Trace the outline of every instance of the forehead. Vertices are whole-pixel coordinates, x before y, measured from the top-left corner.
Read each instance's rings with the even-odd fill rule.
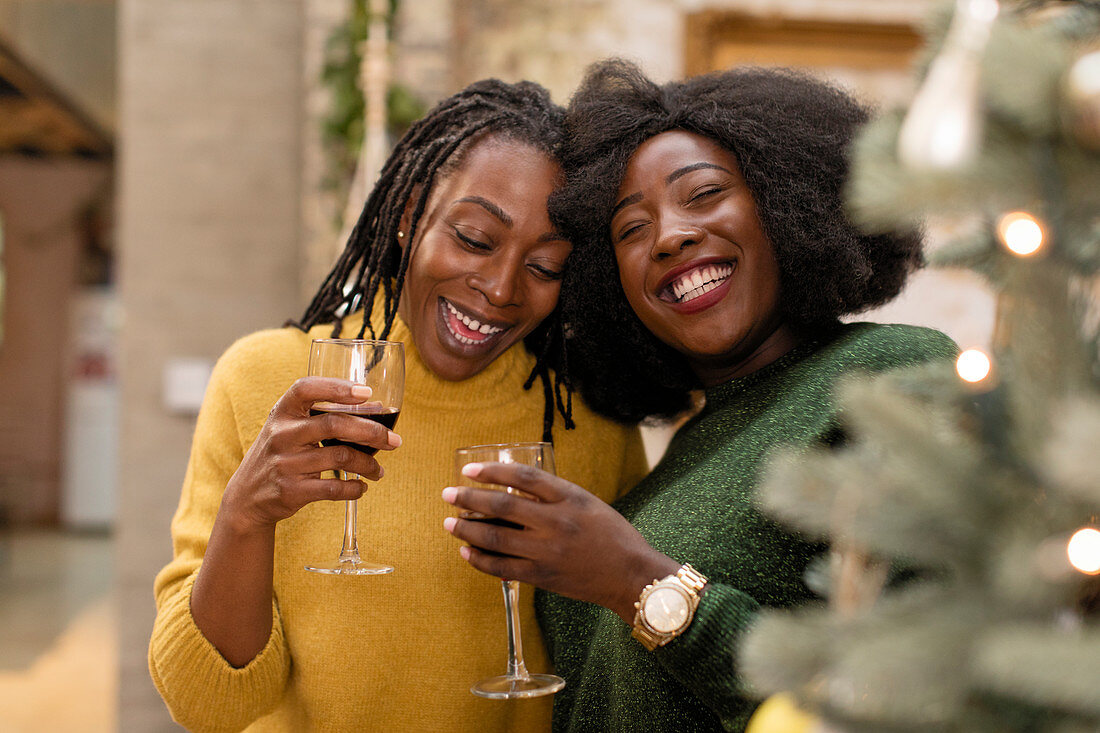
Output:
[[[527,143],[494,137],[488,137],[476,143],[464,153],[461,162],[452,170],[446,173],[443,181],[464,185],[476,184],[487,185],[506,183],[515,183],[519,180],[531,180],[551,190],[557,185],[561,176],[561,166],[546,153]]]
[[[685,167],[701,163],[717,165],[736,174],[740,173],[736,157],[733,153],[707,137],[683,130],[672,130],[655,135],[640,144],[628,161],[620,190],[624,192],[626,187],[643,185],[653,178],[664,180],[668,175]]]

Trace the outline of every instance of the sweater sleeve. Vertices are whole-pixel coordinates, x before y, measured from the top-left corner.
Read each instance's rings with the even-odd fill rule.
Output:
[[[149,664],[152,677],[174,719],[191,731],[238,731],[274,707],[281,697],[289,677],[290,657],[276,600],[272,599],[273,629],[265,648],[244,668],[233,668],[197,628],[190,610],[192,589],[201,564],[225,486],[241,461],[245,450],[229,387],[233,371],[228,351],[215,368],[199,416],[179,506],[172,522],[174,559],[158,574],[154,584],[157,612],[149,648]]]
[[[720,719],[725,730],[741,731],[753,708],[746,703],[746,693],[739,678],[735,655],[741,636],[754,618],[760,606],[751,596],[729,585],[711,582],[706,587],[690,627],[679,637],[653,652],[656,660],[679,682],[691,691],[698,700],[705,702]]]
[[[657,662],[673,677],[688,689],[720,719],[725,730],[742,731],[755,706],[750,700],[752,695],[739,678],[736,654],[741,638],[762,606],[753,596],[735,586],[712,581],[707,584],[692,624],[683,635],[653,652]],[[824,382],[801,386],[817,390],[815,401],[826,405],[835,379],[854,368],[873,373],[954,357],[958,347],[944,334],[930,329],[895,325],[862,324],[854,329],[853,338],[837,344],[839,352]],[[836,414],[831,407],[823,412],[819,422],[805,422],[808,432],[800,437],[800,442],[810,445],[830,442],[830,437],[836,429]],[[814,554],[810,545],[799,545],[797,550],[792,546],[787,553]],[[806,406],[798,403],[804,422]]]

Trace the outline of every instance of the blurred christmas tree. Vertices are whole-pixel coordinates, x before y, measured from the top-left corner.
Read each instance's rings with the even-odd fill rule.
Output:
[[[849,382],[837,390],[847,445],[836,450],[776,458],[759,497],[765,512],[833,545],[832,557],[813,573],[829,596],[828,607],[764,613],[745,640],[740,657],[746,678],[760,694],[788,691],[830,731],[1100,731],[1100,364],[1097,271],[1100,261],[1100,2],[1025,2],[960,0],[938,11],[928,30],[929,54],[919,90],[908,110],[882,117],[865,130],[857,146],[850,190],[851,213],[868,229],[918,225],[927,220],[949,223],[959,237],[937,252],[932,264],[973,269],[988,279],[999,299],[992,352],[965,351],[958,362]],[[887,583],[887,568],[905,568],[908,580]]]

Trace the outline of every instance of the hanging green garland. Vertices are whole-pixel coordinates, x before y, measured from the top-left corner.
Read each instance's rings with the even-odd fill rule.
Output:
[[[336,28],[327,40],[321,81],[330,93],[330,107],[322,122],[322,141],[328,163],[324,184],[327,189],[334,190],[342,197],[347,193],[364,139],[364,100],[359,78],[362,57],[361,50],[366,39],[370,20],[365,0],[352,0],[348,22]],[[390,83],[387,92],[387,134],[392,139],[397,138],[426,111],[425,103],[405,85]],[[391,37],[399,0],[390,0],[386,31]]]

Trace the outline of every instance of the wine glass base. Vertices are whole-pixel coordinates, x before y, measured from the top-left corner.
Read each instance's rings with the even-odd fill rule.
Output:
[[[305,570],[324,574],[337,575],[377,575],[393,573],[393,566],[363,561],[355,562],[345,561],[331,563],[315,563],[304,566]]]
[[[502,675],[485,679],[477,683],[471,687],[471,692],[476,695],[487,698],[496,699],[510,699],[536,697],[555,693],[565,687],[565,680],[555,675],[547,674],[530,674],[525,678]]]

